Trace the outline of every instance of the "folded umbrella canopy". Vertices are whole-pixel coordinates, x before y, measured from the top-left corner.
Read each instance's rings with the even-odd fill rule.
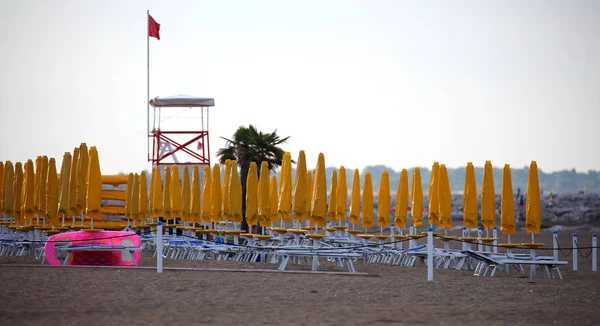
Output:
[[[484,228],[495,228],[495,194],[493,176],[493,172],[492,165],[490,161],[486,161],[484,168],[481,197],[481,221]]]
[[[313,172],[307,170],[306,177],[307,177],[306,182],[306,217],[305,221],[310,221],[308,222],[314,223],[314,220],[312,218],[312,204],[313,192],[314,180],[313,176],[314,176]]]
[[[360,190],[360,181],[358,168],[354,170],[353,178],[351,194],[350,208],[349,219],[349,223],[356,224],[360,223],[360,214],[361,210],[360,203],[361,205]]]
[[[411,209],[412,223],[414,227],[418,227],[422,225],[422,213],[423,195],[421,179],[420,170],[417,166],[413,169],[412,184],[412,200]]]
[[[23,171],[21,162],[15,162],[15,176],[13,188],[14,190],[14,219],[17,225],[23,225],[22,203],[23,185]]]
[[[242,222],[242,193],[241,180],[238,173],[237,161],[232,161],[231,166],[231,176],[229,180],[230,184],[228,188],[229,193],[230,209],[230,220],[234,222]],[[278,189],[274,189],[276,193]],[[274,209],[272,206],[272,210]],[[276,217],[276,211],[275,214]]]
[[[224,169],[222,189],[222,214],[224,220],[229,220],[230,214],[230,206],[229,191],[228,189],[230,184],[229,180],[231,176],[231,164],[232,160],[227,159],[224,165]]]
[[[163,198],[163,187],[161,177],[160,169],[157,165],[153,170],[151,178],[150,201],[150,209],[151,211],[150,216],[153,218],[158,218],[162,216],[163,212],[163,204],[162,206]]]
[[[246,221],[249,226],[254,226],[258,225],[258,177],[257,166],[255,162],[251,162],[250,164],[246,182],[246,199],[245,197],[246,205]]]
[[[78,185],[77,198],[77,206],[80,213],[84,213],[86,211],[87,191],[87,186],[86,182],[88,173],[89,158],[89,154],[86,143],[81,143],[79,149],[79,156],[77,172]]]
[[[396,197],[396,203],[395,218],[394,223],[396,227],[401,228],[406,228],[406,219],[408,207],[408,177],[406,169],[402,169],[401,173],[397,192]]]
[[[211,198],[211,221],[214,222],[222,221],[223,216],[222,213],[222,188],[220,179],[221,175],[220,170],[220,164],[215,163],[213,167],[211,185],[212,185]]]
[[[46,189],[45,193],[46,197],[45,202],[45,216],[48,221],[55,227],[59,226],[57,211],[58,213],[58,191],[59,189],[57,177],[55,158],[50,158],[48,162],[48,169],[46,183]]]
[[[139,211],[138,220],[143,221],[147,219],[149,215],[148,200],[148,194],[147,179],[146,172],[142,171],[140,175],[139,198],[138,200],[139,204],[138,213]]]
[[[444,229],[452,229],[452,198],[450,184],[446,167],[443,163],[439,167],[439,185],[438,189],[439,211],[439,219],[440,227]]]
[[[526,202],[526,231],[530,233],[536,234],[540,234],[541,224],[541,208],[540,195],[537,164],[536,161],[531,161],[528,177],[527,195]]]
[[[0,214],[2,214],[4,209],[4,191],[5,187],[4,182],[4,173],[5,171],[4,162],[0,161]],[[40,156],[36,161],[37,164],[40,159]]]
[[[337,174],[335,170],[333,170],[332,173],[330,185],[329,198],[329,204],[327,208],[328,212],[327,216],[329,221],[334,222],[337,218],[336,210],[337,206]]]
[[[327,207],[327,186],[326,182],[324,157],[323,153],[319,153],[317,165],[314,178],[313,189],[313,193],[311,213],[312,218],[315,224],[319,225],[326,225]]]
[[[170,187],[171,179],[171,171],[169,166],[165,166],[164,180],[162,190],[163,188],[162,195],[162,208],[161,215],[165,220],[169,220],[172,218],[171,211],[171,185]]]
[[[181,209],[182,207],[182,196],[181,181],[177,164],[173,164],[171,170],[170,190],[171,204],[171,219],[182,218],[182,213]]]
[[[336,217],[341,225],[345,221],[347,212],[347,184],[345,167],[341,166],[339,170],[337,189]]]
[[[381,175],[378,193],[378,226],[382,227],[387,226],[391,226],[390,219],[390,193],[389,174],[387,170],[384,170]]]
[[[24,216],[27,220],[24,222],[26,223],[35,216],[36,212],[34,205],[35,193],[35,174],[33,161],[30,158],[25,165],[24,186],[23,194],[24,196],[22,206],[22,212]]]
[[[47,179],[49,167],[49,161],[47,156],[42,156],[41,160],[40,181],[40,187],[36,191],[36,195],[39,201],[38,216],[46,216],[46,210],[47,202],[46,204],[47,196],[46,194],[47,190]]]
[[[370,228],[374,226],[373,211],[373,197],[372,178],[370,172],[366,172],[364,179],[363,191],[362,202],[362,228]]]
[[[212,186],[211,169],[209,165],[205,165],[203,169],[203,178],[202,197],[201,204],[202,202],[201,211],[201,219],[203,223],[207,223],[211,222],[211,214],[212,206],[211,208],[212,201],[211,197],[212,193]]]
[[[440,214],[439,209],[439,185],[440,181],[439,170],[439,162],[434,162],[431,172],[430,177],[430,181],[428,197],[428,223],[431,225],[436,224],[440,224],[439,215]]]
[[[86,216],[91,218],[93,228],[93,218],[100,218],[101,200],[101,195],[100,197],[102,186],[101,173],[97,149],[95,146],[91,146],[89,152],[89,163],[87,171],[88,175],[87,177],[86,202]]]
[[[200,200],[201,196],[200,189],[200,182],[198,165],[194,165],[193,167],[191,187],[191,198],[190,217],[190,221],[196,223],[201,223],[200,214]]]
[[[182,182],[181,208],[182,220],[185,222],[191,222],[190,213],[191,215],[191,199],[189,173],[188,166],[185,166],[182,177],[183,181]]]
[[[269,186],[270,182],[269,173],[268,163],[264,160],[261,164],[261,168],[258,183],[257,197],[258,201],[258,217],[260,226],[267,226],[270,222],[270,216],[271,212],[270,203],[270,197]]]
[[[140,192],[140,183],[139,176],[136,172],[133,177],[133,186],[131,194],[131,203],[132,201],[131,210],[131,219],[136,220],[140,219],[139,218]]]
[[[298,161],[296,169],[295,179],[294,183],[293,200],[292,206],[294,221],[300,223],[307,220],[307,171],[305,153],[303,150],[301,150],[298,157]]]
[[[74,217],[78,215],[79,213],[77,209],[77,192],[78,188],[77,183],[78,179],[77,172],[79,157],[79,148],[75,147],[73,151],[70,174],[69,177],[69,210],[68,215]]]
[[[279,218],[289,222],[291,219],[292,193],[291,163],[291,154],[285,151],[282,162],[282,166],[280,174],[280,192],[279,199],[278,212]]]
[[[125,204],[125,218],[129,220],[130,219],[132,219],[131,215],[133,203],[132,198],[132,192],[134,185],[134,175],[133,173],[129,173],[126,187]]]
[[[4,179],[3,177],[4,185],[3,208],[2,213],[7,216],[14,216],[14,167],[11,161],[6,161],[4,168]]]
[[[463,226],[467,228],[478,228],[477,188],[475,176],[475,171],[472,162],[468,162],[466,168],[466,172],[464,188],[463,195]]]
[[[275,223],[278,219],[278,215],[277,211],[279,200],[278,192],[277,177],[274,175],[272,175],[270,181],[269,189],[270,195],[269,194],[270,208],[269,219],[271,223]]]
[[[65,152],[63,156],[61,167],[61,171],[59,189],[59,198],[58,217],[61,218],[62,216],[62,221],[61,225],[64,225],[64,218],[69,215],[70,209],[70,201],[69,197],[70,193],[70,182],[71,160],[71,152]]]
[[[505,164],[504,167],[502,177],[501,202],[501,232],[504,234],[516,234],[516,229],[514,211],[514,200],[512,186],[512,179],[511,172],[509,164]]]

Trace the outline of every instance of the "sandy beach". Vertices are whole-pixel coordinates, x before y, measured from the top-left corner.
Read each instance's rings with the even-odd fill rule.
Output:
[[[165,267],[186,267],[230,270],[202,271],[166,270],[160,275],[154,269],[124,268],[49,267],[30,257],[0,257],[2,280],[0,317],[4,324],[33,325],[53,324],[72,325],[104,325],[108,324],[159,325],[170,323],[236,325],[280,324],[374,325],[391,324],[473,325],[484,323],[492,325],[517,324],[596,324],[600,314],[596,307],[600,291],[600,274],[591,272],[591,257],[579,259],[579,271],[573,272],[570,264],[561,268],[565,280],[529,279],[528,275],[499,272],[495,277],[474,277],[472,271],[435,269],[434,282],[426,281],[426,267],[419,263],[415,268],[357,262],[356,269],[368,275],[335,275],[304,273],[260,272],[264,269],[275,271],[278,266],[267,263],[239,263],[227,261],[201,261],[165,260]],[[580,247],[590,246],[591,233],[579,232]],[[571,232],[559,233],[561,247],[570,247]],[[552,246],[552,233],[544,232],[535,239]],[[328,271],[341,270],[323,259],[319,270]],[[144,253],[142,266],[156,266],[150,253]],[[529,240],[529,235],[521,233],[513,238],[515,242]],[[291,270],[309,271],[308,265],[292,265]],[[15,267],[15,264],[32,264],[26,267]],[[561,256],[561,260],[571,261],[570,257]],[[587,256],[589,249],[580,252]],[[459,247],[460,243],[453,243],[452,247]],[[542,255],[552,255],[550,250]]]

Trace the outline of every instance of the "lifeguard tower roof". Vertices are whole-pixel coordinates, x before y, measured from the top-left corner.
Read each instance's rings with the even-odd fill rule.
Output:
[[[213,98],[200,97],[187,95],[173,95],[175,96],[160,97],[156,97],[150,100],[149,104],[154,107],[204,107],[215,106]]]

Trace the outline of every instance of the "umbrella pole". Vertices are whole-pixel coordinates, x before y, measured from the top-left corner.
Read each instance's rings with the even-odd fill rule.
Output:
[[[380,235],[382,235],[383,231],[383,226],[380,226]]]
[[[66,215],[62,214],[62,227],[64,227],[65,223],[65,216]]]

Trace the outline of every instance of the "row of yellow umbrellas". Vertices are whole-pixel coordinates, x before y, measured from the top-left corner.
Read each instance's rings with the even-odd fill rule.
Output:
[[[92,218],[99,216],[100,202],[101,180],[97,149],[93,145],[88,151],[86,143],[82,143],[73,153],[66,152],[63,157],[60,174],[57,173],[55,158],[49,158],[45,156],[38,156],[35,163],[30,159],[24,165],[20,162],[16,162],[13,166],[12,161],[0,162],[0,212],[6,216],[13,217],[13,222],[18,226],[39,225],[39,217],[45,218],[55,227],[61,225],[60,217],[67,216],[75,216],[84,213]],[[38,217],[34,222],[33,217]]]

